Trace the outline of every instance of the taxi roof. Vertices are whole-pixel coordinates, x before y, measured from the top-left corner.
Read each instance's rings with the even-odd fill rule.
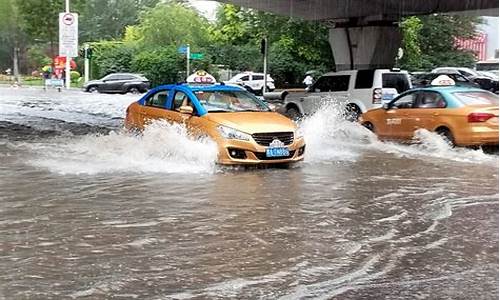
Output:
[[[201,84],[197,85],[198,84],[191,84],[183,83],[181,84],[176,84],[162,85],[155,88],[155,89],[159,90],[160,89],[172,89],[176,88],[187,89],[191,90],[192,92],[207,91],[243,91],[244,89],[238,86],[219,84],[209,84],[205,85]]]
[[[451,86],[429,86],[417,88],[414,88],[407,91],[407,92],[416,91],[432,91],[449,92],[447,93],[455,92],[476,91],[486,92],[485,91],[485,90],[478,88],[464,86],[460,86],[455,85]]]

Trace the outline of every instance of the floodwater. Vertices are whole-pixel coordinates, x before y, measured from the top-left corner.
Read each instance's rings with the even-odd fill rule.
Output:
[[[358,125],[340,121],[329,107],[302,123],[308,146],[305,161],[289,169],[267,169],[249,170],[221,168],[215,164],[216,151],[212,142],[190,140],[182,128],[160,123],[151,125],[140,137],[121,131],[125,107],[138,96],[87,94],[77,91],[57,93],[31,89],[0,88],[0,299],[498,299],[498,156],[485,154],[478,150],[451,149],[434,134],[425,131],[417,133],[424,143],[417,145],[403,145],[380,142]]]

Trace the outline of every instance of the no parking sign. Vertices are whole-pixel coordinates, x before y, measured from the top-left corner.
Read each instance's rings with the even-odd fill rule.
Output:
[[[59,55],[69,57],[78,57],[78,14],[74,13],[59,13]]]

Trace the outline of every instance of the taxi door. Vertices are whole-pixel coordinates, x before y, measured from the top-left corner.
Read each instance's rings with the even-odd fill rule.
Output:
[[[146,99],[144,104],[140,108],[140,122],[143,127],[147,125],[153,121],[161,119],[169,119],[168,112],[166,107],[169,90],[161,90],[151,95]]]
[[[402,97],[397,99],[389,104],[389,108],[385,112],[382,122],[378,126],[378,135],[385,139],[406,140],[411,140],[413,137],[414,128],[415,124],[413,116],[414,109],[416,102],[416,93],[414,92],[405,95]]]
[[[192,134],[198,135],[201,131],[202,123],[199,116],[198,117],[198,112],[189,95],[182,91],[177,90],[173,92],[172,98],[167,105],[168,109],[166,114],[168,119],[171,123],[179,124],[185,126],[189,131]],[[180,113],[180,106],[190,106],[194,109],[192,114]]]
[[[440,120],[443,116],[444,111],[445,112],[447,104],[443,96],[439,92],[433,91],[422,91],[417,93],[416,101],[417,103],[413,116],[415,120],[414,130],[420,129],[424,129],[432,131],[440,124]]]

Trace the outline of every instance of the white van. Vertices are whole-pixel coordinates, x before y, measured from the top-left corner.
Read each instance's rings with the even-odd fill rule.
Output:
[[[370,69],[366,70],[348,70],[344,71],[327,73],[318,78],[316,82],[303,93],[291,93],[285,98],[283,112],[293,119],[298,119],[305,115],[313,114],[325,101],[329,101],[345,103],[349,118],[355,120],[363,113],[370,109],[381,107],[383,103],[388,102],[400,93],[404,92],[412,87],[409,75],[406,71],[401,71],[398,69]]]

